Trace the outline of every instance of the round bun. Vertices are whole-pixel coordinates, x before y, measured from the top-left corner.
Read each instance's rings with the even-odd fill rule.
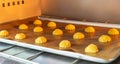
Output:
[[[71,42],[68,40],[62,40],[59,44],[59,48],[64,49],[70,48],[71,46]]]
[[[73,39],[84,39],[85,37],[85,35],[83,33],[79,32],[78,32],[73,35]]]
[[[43,28],[41,27],[36,27],[32,30],[35,32],[43,32]]]
[[[85,53],[93,53],[91,54],[96,53],[99,51],[98,48],[95,44],[92,44],[88,45],[85,49]]]
[[[19,24],[19,29],[25,30],[29,28],[28,27],[26,24],[21,24],[20,26]]]
[[[65,29],[68,30],[75,30],[75,25],[69,24],[65,26]]]
[[[42,25],[42,21],[37,19],[38,20],[36,20],[32,23],[35,25]]]
[[[119,35],[119,31],[117,29],[113,28],[109,30],[108,33],[110,35]]]
[[[100,41],[98,42],[105,43],[111,42],[111,37],[107,35],[101,35],[98,40]]]
[[[86,29],[85,27],[85,32],[95,32],[95,31],[94,27],[87,27]]]
[[[0,37],[5,37],[9,35],[9,32],[6,30],[1,30],[0,33]]]
[[[43,44],[47,42],[47,38],[43,36],[41,36],[37,38],[36,37],[35,42],[37,44]]]
[[[52,34],[58,36],[63,35],[63,31],[60,29],[55,29]]]
[[[20,40],[27,38],[25,37],[27,36],[23,33],[19,33],[15,35],[15,39]]]
[[[56,28],[56,23],[54,22],[50,22],[46,25],[50,28]]]

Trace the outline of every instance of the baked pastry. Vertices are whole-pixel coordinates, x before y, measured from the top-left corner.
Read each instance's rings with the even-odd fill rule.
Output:
[[[117,40],[119,36],[119,31],[117,29],[113,28],[111,29],[109,29],[108,33],[112,38],[113,40]]]
[[[19,24],[19,29],[24,30],[28,29],[28,26],[25,24],[21,24],[20,26]]]
[[[88,27],[84,29],[86,30],[85,31],[90,38],[94,38],[93,37],[95,33],[95,31],[94,27]]]
[[[85,37],[85,35],[83,33],[79,32],[78,32],[73,35],[73,39],[84,39]]]
[[[107,35],[101,35],[98,40],[99,42],[103,44],[107,44],[111,42],[111,37]]]
[[[85,32],[95,32],[95,31],[94,27],[87,27],[86,29],[85,27]]]
[[[71,42],[68,40],[62,40],[59,44],[59,48],[62,49],[67,49],[71,47]]]
[[[43,36],[41,36],[35,39],[35,44],[43,44],[47,42],[47,38]]]
[[[60,29],[55,29],[52,34],[58,36],[59,36],[63,35],[63,31]]]
[[[98,52],[99,51],[98,47],[94,44],[92,44],[88,45],[85,49],[85,53],[88,53],[93,54]]]
[[[108,34],[113,35],[119,35],[119,31],[117,29],[113,28],[109,30],[108,33]]]
[[[27,38],[25,37],[27,36],[23,33],[19,33],[15,35],[15,39],[20,40]]]
[[[54,22],[50,22],[46,25],[50,28],[56,28],[56,23]]]
[[[6,30],[1,30],[0,33],[0,37],[5,37],[9,35],[9,32]]]
[[[65,26],[65,29],[71,31],[75,30],[75,25],[69,24]]]
[[[43,32],[43,28],[41,27],[36,27],[32,30],[35,32]]]
[[[32,23],[35,25],[42,25],[42,21],[37,19],[38,20],[36,20]]]

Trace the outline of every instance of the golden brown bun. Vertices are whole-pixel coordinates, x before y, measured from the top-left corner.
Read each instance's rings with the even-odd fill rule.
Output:
[[[68,30],[75,30],[75,25],[69,24],[65,26],[65,29]]]
[[[41,27],[36,27],[32,30],[35,32],[43,32],[43,28]]]
[[[58,36],[59,36],[63,35],[63,31],[60,29],[55,29],[52,34]]]
[[[15,35],[15,39],[20,40],[27,38],[25,37],[27,36],[23,33],[19,33]]]
[[[85,35],[83,33],[79,32],[78,32],[73,35],[73,39],[84,39],[85,37]]]
[[[86,29],[85,27],[85,32],[95,32],[95,31],[94,27],[87,27]]]
[[[21,24],[20,26],[19,24],[19,29],[25,30],[29,28],[28,27],[26,24]]]
[[[56,28],[56,23],[54,22],[50,22],[46,25],[50,28]]]
[[[101,35],[98,40],[100,42],[104,44],[104,43],[108,43],[111,42],[111,37],[107,35]]]
[[[68,40],[62,40],[59,44],[59,48],[64,49],[70,48],[71,46],[71,42]]]
[[[99,51],[97,46],[95,44],[92,44],[88,45],[85,49],[85,53],[97,53]]]
[[[0,37],[5,37],[9,35],[9,32],[6,30],[1,30],[0,33]]]
[[[111,35],[119,35],[119,31],[117,29],[113,28],[111,29],[109,29],[108,34]]]
[[[38,20],[36,20],[32,23],[35,25],[42,25],[42,21],[37,19]]]
[[[43,44],[47,42],[47,38],[43,36],[41,36],[37,38],[36,37],[35,42],[37,44]]]

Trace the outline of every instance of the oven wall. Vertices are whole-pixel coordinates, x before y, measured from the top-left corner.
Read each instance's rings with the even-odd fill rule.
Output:
[[[0,23],[8,22],[11,21],[15,20],[19,20],[27,18],[36,16],[40,16],[41,14],[41,7],[40,9],[41,2],[40,1],[42,0],[0,0]]]
[[[53,16],[66,17],[71,19],[75,19],[80,20],[87,19],[89,21],[99,22],[103,22],[107,21],[113,23],[120,23],[119,20],[120,22],[120,7],[119,9],[120,5],[120,0],[42,0],[42,15],[49,15]]]

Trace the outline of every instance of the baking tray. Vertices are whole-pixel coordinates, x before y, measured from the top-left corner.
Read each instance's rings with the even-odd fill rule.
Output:
[[[99,44],[98,39],[99,36],[105,34],[107,34],[107,31],[110,29],[106,27],[100,27],[94,26],[96,30],[96,32],[95,36],[91,39],[88,37],[84,31],[84,29],[89,25],[75,24],[76,28],[76,31],[74,32],[70,32],[65,30],[64,28],[68,23],[55,22],[57,23],[57,28],[59,28],[63,30],[64,34],[62,37],[57,37],[52,35],[52,31],[55,29],[51,29],[47,27],[47,23],[50,21],[46,20],[42,20],[43,22],[43,23],[42,27],[44,28],[44,32],[42,34],[40,33],[34,33],[33,31],[33,27],[34,29],[35,25],[33,25],[33,21],[36,19],[25,19],[27,20],[15,21],[11,22],[2,24],[0,26],[0,30],[6,29],[7,30],[11,33],[10,34],[9,36],[5,38],[1,38],[0,41],[3,42],[16,45],[30,48],[44,51],[57,54],[71,57],[78,58],[86,60],[91,61],[102,63],[109,63],[116,59],[120,54],[119,55],[120,50],[120,46],[116,45],[119,44],[120,39],[113,41],[112,41],[110,45],[103,45]],[[84,51],[85,47],[90,44],[92,44],[90,43],[96,44],[100,50],[97,54],[85,54]],[[58,46],[61,40],[66,40],[64,39],[70,40],[72,44],[72,47],[71,48],[75,50],[60,50]],[[47,37],[48,41],[46,44],[42,45],[36,45],[34,42],[34,40],[39,36],[43,36]],[[72,35],[76,32],[79,32],[77,31],[82,32],[86,35],[86,36],[84,40],[74,40],[72,37]],[[20,33],[20,32],[25,33],[27,36],[27,38],[23,40],[15,40],[14,38],[15,34]],[[23,23],[27,24],[29,27],[29,29],[27,30],[19,30],[18,27],[20,24],[24,24]]]

